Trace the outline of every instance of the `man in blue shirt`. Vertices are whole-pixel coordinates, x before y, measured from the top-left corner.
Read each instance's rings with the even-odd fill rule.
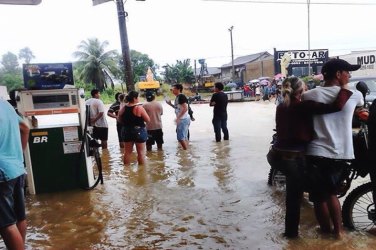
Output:
[[[23,160],[23,150],[26,146],[28,141],[29,131],[28,127],[17,114],[12,106],[7,102],[0,99],[0,187],[0,232],[5,244],[8,249],[24,249],[26,230],[26,222],[24,194],[25,170]]]

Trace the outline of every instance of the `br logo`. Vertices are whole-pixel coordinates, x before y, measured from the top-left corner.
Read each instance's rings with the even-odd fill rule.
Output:
[[[40,136],[38,137],[34,137],[33,142],[34,144],[41,143],[47,143],[48,141],[48,137],[46,136]]]

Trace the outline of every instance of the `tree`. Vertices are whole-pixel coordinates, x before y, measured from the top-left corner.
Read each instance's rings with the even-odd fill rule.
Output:
[[[154,73],[157,68],[158,68],[158,65],[153,63],[155,62],[151,59],[150,59],[148,55],[131,49],[130,53],[131,61],[133,72],[134,83],[138,82],[140,80],[140,76],[145,76],[148,68],[149,67],[151,68]],[[119,69],[121,69],[116,75],[118,78],[123,80],[124,82],[124,72],[124,66],[122,61],[122,57],[123,56],[119,55]]]
[[[171,84],[172,83],[192,83],[194,80],[194,73],[192,68],[190,65],[190,59],[187,59],[182,61],[178,60],[177,61],[175,65],[171,65],[167,64],[162,67],[166,70],[165,71],[163,75],[165,76],[165,81]]]
[[[153,60],[149,58],[147,54],[144,54],[140,52],[134,51],[136,50],[131,50],[130,55],[131,53],[131,60],[135,82],[137,82],[140,80],[140,76],[145,76],[149,67],[151,68],[154,73],[155,69],[159,66],[155,65]]]
[[[17,55],[11,52],[8,52],[2,56],[2,60],[1,63],[4,67],[4,72],[7,73],[14,73],[18,71],[19,71],[19,65]]]
[[[35,58],[34,54],[33,53],[30,49],[29,47],[26,47],[20,50],[18,55],[19,59],[24,59],[25,63],[28,64],[32,61],[31,60]]]
[[[105,78],[111,75],[115,75],[118,70],[117,67],[117,60],[118,54],[116,50],[105,51],[105,48],[109,45],[108,41],[101,42],[96,38],[90,38],[86,41],[82,41],[78,47],[78,51],[73,52],[73,56],[79,59],[76,65],[79,72],[79,78],[88,84],[92,83],[102,92],[107,86]],[[105,73],[106,70],[108,74]]]
[[[21,72],[18,72],[14,73],[0,73],[0,82],[6,86],[8,91],[15,89],[19,89],[23,87],[23,78]]]

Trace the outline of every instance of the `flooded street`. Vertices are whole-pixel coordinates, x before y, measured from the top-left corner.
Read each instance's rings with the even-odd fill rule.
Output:
[[[376,249],[376,237],[361,232],[347,232],[343,241],[337,241],[332,238],[321,236],[318,232],[311,205],[305,201],[302,207],[301,236],[299,240],[287,240],[281,236],[284,228],[284,192],[267,185],[268,164],[265,156],[268,150],[274,126],[275,104],[267,102],[245,102],[241,103],[230,103],[228,108],[230,141],[216,143],[211,123],[212,109],[208,104],[191,105],[196,119],[190,126],[191,138],[189,151],[182,151],[176,140],[173,109],[164,104],[163,124],[164,128],[164,150],[147,152],[147,165],[138,168],[135,155],[132,166],[126,168],[122,163],[122,155],[118,145],[114,119],[107,117],[110,126],[109,149],[102,152],[104,183],[91,191],[76,190],[62,193],[42,194],[27,197],[28,222],[27,241],[27,249],[276,249]]]

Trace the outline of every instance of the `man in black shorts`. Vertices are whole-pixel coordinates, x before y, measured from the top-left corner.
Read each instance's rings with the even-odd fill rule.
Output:
[[[146,91],[145,95],[147,102],[148,103],[143,104],[143,106],[150,118],[150,122],[146,123],[146,126],[148,134],[148,139],[146,143],[147,151],[151,151],[152,147],[156,142],[157,144],[158,151],[162,149],[162,144],[164,143],[163,138],[162,124],[161,115],[163,114],[163,110],[162,106],[159,102],[155,101],[155,93],[151,91]]]
[[[86,105],[90,105],[90,123],[92,127],[93,125],[93,137],[96,139],[100,139],[101,141],[102,149],[107,149],[108,131],[108,126],[104,113],[105,112],[105,108],[104,104],[100,99],[100,93],[98,89],[92,89],[91,94],[92,98],[86,101]]]

